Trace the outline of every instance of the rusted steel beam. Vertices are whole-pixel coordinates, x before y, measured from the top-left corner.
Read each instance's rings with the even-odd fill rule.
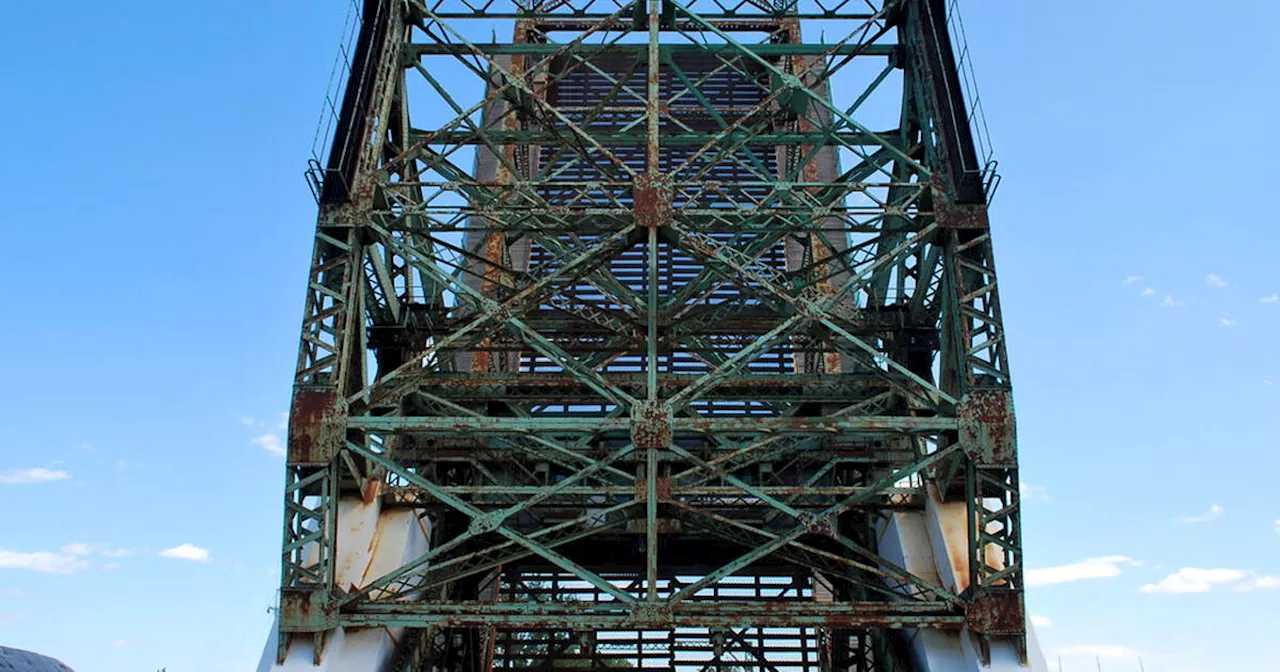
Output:
[[[555,373],[498,373],[482,374],[437,372],[415,376],[414,383],[425,389],[450,388],[516,387],[534,389],[544,388],[557,393],[560,388],[580,386],[582,382],[571,375]],[[806,388],[817,389],[828,386],[849,389],[857,387],[880,387],[882,378],[876,374],[851,373],[777,374],[763,373],[740,377],[722,383],[721,389],[794,388]],[[659,385],[675,388],[690,385],[699,374],[659,373]],[[614,372],[606,374],[607,379],[616,385],[627,386],[644,382],[644,374]]]
[[[673,418],[673,428],[675,432],[768,433],[818,433],[841,432],[931,433],[958,429],[957,419],[944,417],[915,417],[865,416],[861,417],[817,418],[745,418],[737,417],[715,418]],[[413,432],[494,432],[498,433],[551,432],[591,432],[628,431],[632,425],[630,418],[576,418],[563,416],[542,418],[469,417],[465,416],[441,417],[352,416],[347,424],[349,428],[384,433]]]
[[[758,491],[773,496],[788,496],[795,495],[814,498],[833,497],[843,497],[861,493],[865,488],[854,486],[758,486]],[[515,496],[530,496],[545,492],[547,487],[510,485],[493,485],[489,486],[441,486],[439,490],[450,494],[474,496],[496,495]],[[664,496],[669,498],[686,497],[714,497],[737,498],[749,496],[741,487],[729,486],[681,487],[677,485],[670,487]],[[634,484],[613,486],[582,486],[562,488],[559,493],[566,496],[601,495],[634,495],[636,490]],[[398,500],[417,499],[428,499],[432,496],[422,489],[404,486],[383,489],[384,495]],[[919,495],[921,490],[906,488],[891,488],[880,492],[886,497]]]
[[[657,49],[664,56],[670,55],[747,52],[761,56],[793,56],[848,55],[852,54],[887,57],[899,52],[901,48],[898,44],[879,43],[870,45],[852,44],[835,46],[820,44],[750,44],[741,46],[722,44],[660,44]],[[423,56],[467,54],[477,51],[490,55],[545,55],[563,51],[561,45],[554,44],[508,43],[476,43],[472,45],[432,43],[415,43],[406,46],[406,58],[416,59]],[[614,55],[644,53],[647,48],[646,44],[615,43],[607,45],[585,44],[577,45],[572,49],[572,53]]]
[[[805,602],[745,602],[685,603],[674,605],[639,605],[631,609],[571,602],[506,604],[502,603],[367,603],[344,610],[338,617],[343,624],[362,627],[426,627],[430,626],[522,628],[659,629],[678,627],[732,627],[747,623],[760,627],[812,627],[957,628],[965,623],[964,615],[945,603],[869,602],[823,603]]]

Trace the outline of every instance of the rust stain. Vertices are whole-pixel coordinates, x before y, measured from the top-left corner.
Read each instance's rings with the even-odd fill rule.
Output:
[[[671,193],[669,186],[665,184],[660,177],[649,173],[643,173],[637,176],[633,192],[632,210],[636,225],[643,228],[655,228],[668,224],[672,216]]]
[[[376,559],[376,551],[380,543],[383,529],[382,523],[383,519],[380,515],[375,520],[373,533],[370,537],[369,543],[366,550],[367,560],[364,569],[361,574],[361,586],[366,585],[376,578],[373,574],[373,566]],[[350,585],[349,592],[356,592],[360,586]]]
[[[381,470],[374,470],[361,486],[361,498],[364,504],[372,504],[375,499],[380,496],[382,489],[382,474]]]
[[[961,204],[955,203],[949,198],[943,179],[940,175],[936,175],[933,179],[931,184],[935,219],[940,227],[954,229],[989,229],[989,222],[986,204]]]
[[[288,450],[288,459],[291,464],[327,464],[342,446],[344,429],[344,414],[341,410],[338,392],[332,389],[315,389],[299,388],[294,393],[289,423]]]
[[[638,450],[647,450],[651,449],[662,450],[670,446],[673,434],[673,420],[670,407],[664,402],[660,401],[645,400],[638,403],[632,411],[632,420],[631,437],[633,446]]]
[[[668,477],[658,477],[656,485],[656,493],[658,501],[667,501],[671,500],[672,494],[672,478]]]
[[[966,393],[957,410],[960,423],[961,439],[968,453],[982,466],[1016,466],[1016,452],[1015,429],[1011,395],[1007,390],[997,389],[986,390],[980,389]]]
[[[964,502],[942,502],[938,497],[938,492],[934,486],[930,486],[930,490],[934,515],[944,547],[945,557],[954,582],[953,590],[958,593],[967,590],[970,584],[969,569],[969,556],[967,518],[967,510]]]
[[[1014,591],[982,591],[973,596],[965,607],[965,626],[975,633],[990,635],[1021,635],[1025,633],[1025,614],[1021,593]]]

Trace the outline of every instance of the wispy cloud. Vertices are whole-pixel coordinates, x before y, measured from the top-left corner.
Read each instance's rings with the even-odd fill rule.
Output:
[[[140,554],[146,552],[142,549],[130,548],[109,548],[102,551],[100,554],[105,557],[118,558],[131,556]]]
[[[1216,569],[1184,568],[1167,576],[1158,583],[1144,585],[1139,590],[1144,593],[1197,593],[1208,592],[1216,585],[1228,584],[1241,581],[1246,577],[1246,573],[1240,570],[1228,569]]]
[[[1054,653],[1058,656],[1072,658],[1083,658],[1116,661],[1134,661],[1144,657],[1145,653],[1129,647],[1116,645],[1081,645],[1057,649]]]
[[[285,447],[284,443],[280,437],[274,433],[268,432],[250,440],[251,443],[258,445],[273,455],[281,456],[285,455]]]
[[[1144,585],[1139,590],[1144,593],[1166,593],[1173,594],[1209,592],[1219,586],[1232,588],[1239,591],[1247,591],[1261,589],[1280,588],[1280,577],[1270,576],[1261,576],[1252,571],[1222,568],[1203,568],[1185,567],[1156,583]]]
[[[1186,303],[1182,301],[1176,300],[1172,294],[1167,294],[1160,305],[1166,307],[1181,307],[1186,305]]]
[[[1102,557],[1086,559],[1079,562],[1057,566],[1030,570],[1026,571],[1026,583],[1031,586],[1048,585],[1090,579],[1117,577],[1125,566],[1137,566],[1142,564],[1126,556],[1106,556]]]
[[[1049,501],[1050,497],[1047,488],[1043,486],[1033,484],[1022,480],[1019,484],[1020,491],[1020,495],[1023,500],[1032,500]]]
[[[1259,303],[1266,304],[1275,303],[1280,302],[1280,294],[1274,292],[1273,294],[1259,298]]]
[[[41,467],[33,467],[35,468],[17,469],[17,468],[0,471],[0,484],[30,484],[50,482],[69,479],[70,475],[66,471],[49,469]]]
[[[1279,535],[1280,533],[1280,519],[1274,520],[1275,530]]]
[[[119,648],[127,648],[132,646],[133,644],[132,640],[124,639],[118,639],[111,642],[112,646]]]
[[[1220,518],[1225,512],[1225,508],[1217,504],[1211,504],[1209,510],[1205,513],[1192,516],[1184,516],[1177,519],[1180,523],[1192,524],[1208,522]]]
[[[208,562],[210,558],[209,550],[188,543],[184,543],[178,546],[160,551],[158,555],[162,557],[200,562]]]
[[[91,569],[91,563],[84,557],[90,552],[86,544],[68,544],[59,551],[20,552],[0,549],[0,569],[18,569],[55,574],[70,574]]]
[[[1276,576],[1262,576],[1254,579],[1253,584],[1246,589],[1275,589],[1280,588],[1280,577]]]
[[[83,543],[73,543],[62,546],[62,551],[70,555],[81,556],[87,555],[91,553],[91,549],[90,545]]]
[[[1230,284],[1217,274],[1210,273],[1206,277],[1206,282],[1209,286],[1221,288],[1226,287]]]
[[[252,415],[245,415],[237,418],[239,423],[249,427],[258,428],[263,428],[267,426],[268,422],[267,420],[260,419]],[[275,424],[276,428],[282,430],[286,429],[288,416],[287,412],[282,412],[278,414],[278,420]]]
[[[1157,293],[1155,289],[1150,287],[1145,287],[1140,296],[1152,296]]]
[[[1222,315],[1217,320],[1217,326],[1226,328],[1227,327],[1231,327],[1237,325],[1236,321],[1232,319],[1225,315]]]
[[[1122,284],[1129,285],[1135,284],[1142,281],[1142,276],[1134,275],[1130,275],[1123,280]]]
[[[1044,628],[1052,626],[1053,622],[1050,618],[1038,615],[1032,615],[1030,618],[1032,625],[1037,628]]]

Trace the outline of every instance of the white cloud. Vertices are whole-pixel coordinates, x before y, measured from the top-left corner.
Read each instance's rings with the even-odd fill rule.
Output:
[[[97,544],[77,543],[64,544],[58,552],[17,552],[0,549],[0,568],[26,569],[47,573],[67,574],[94,568],[89,561],[90,556],[99,556],[107,558],[121,558],[146,552],[142,549],[124,548],[113,548]],[[108,563],[102,569],[115,569],[121,566],[117,563]],[[0,591],[0,597],[12,596]]]
[[[1249,585],[1245,590],[1262,589],[1275,589],[1280,588],[1280,577],[1276,576],[1262,576],[1256,578],[1251,585]]]
[[[1272,295],[1262,297],[1259,299],[1259,303],[1267,304],[1280,302],[1280,294],[1276,293],[1270,294]]]
[[[184,543],[178,546],[160,551],[158,555],[162,557],[202,562],[208,562],[210,557],[208,550],[189,543]]]
[[[1034,484],[1024,481],[1020,481],[1019,485],[1021,498],[1025,500],[1032,500],[1049,501],[1050,497],[1046,487]]]
[[[1037,628],[1046,628],[1052,626],[1053,623],[1051,619],[1047,617],[1036,615],[1031,615],[1030,620],[1032,625]]]
[[[41,483],[69,479],[70,475],[66,472],[61,470],[52,470],[40,467],[24,469],[10,469],[0,472],[0,484],[28,484]]]
[[[1229,283],[1216,274],[1211,273],[1206,276],[1206,282],[1209,286],[1221,288],[1223,287],[1227,287]]]
[[[1218,317],[1217,324],[1220,327],[1231,327],[1237,324],[1235,320],[1231,319],[1225,315]]]
[[[251,415],[238,417],[238,422],[246,426],[256,428],[262,428],[266,426],[269,421],[256,418],[257,417]],[[276,428],[282,430],[287,428],[288,412],[282,412],[278,414],[280,418],[276,424]]]
[[[1123,284],[1129,285],[1141,282],[1142,277],[1137,275],[1130,275],[1124,279]]]
[[[1172,294],[1167,294],[1163,300],[1160,305],[1166,307],[1181,307],[1186,305],[1185,302],[1179,301],[1174,298]]]
[[[79,552],[84,545],[80,544],[72,544],[63,548],[61,552],[23,552],[0,549],[0,569],[22,569],[44,573],[61,574],[69,574],[89,569],[92,565],[83,558],[84,553]]]
[[[1083,658],[1116,661],[1133,661],[1143,657],[1143,653],[1129,647],[1114,645],[1081,645],[1057,649],[1055,652],[1057,656],[1072,658]]]
[[[90,554],[91,548],[88,544],[80,543],[73,543],[62,546],[62,552],[74,556],[81,556]]]
[[[1214,585],[1237,583],[1246,577],[1246,573],[1240,570],[1228,569],[1217,569],[1183,568],[1177,572],[1169,575],[1156,584],[1148,584],[1141,587],[1140,591],[1146,593],[1198,593],[1209,592]]]
[[[112,646],[119,648],[127,648],[132,646],[132,641],[127,639],[119,639],[112,642]]]
[[[1146,296],[1151,296],[1156,294],[1156,290],[1154,288],[1148,287],[1142,291],[1141,295],[1145,297]]]
[[[1278,535],[1279,533],[1280,535],[1280,519],[1278,519],[1274,521],[1275,529]]]
[[[278,435],[269,432],[252,439],[251,443],[258,445],[273,455],[281,456],[285,455],[285,447],[283,441]]]
[[[1124,566],[1136,566],[1142,564],[1126,556],[1106,556],[1058,566],[1027,570],[1026,575],[1026,582],[1028,586],[1048,585],[1088,579],[1107,578],[1118,576]]]
[[[101,552],[102,556],[114,558],[126,557],[135,555],[145,552],[141,549],[127,548],[110,548]]]
[[[1244,570],[1220,568],[1208,569],[1187,567],[1167,576],[1158,583],[1145,585],[1139,589],[1144,593],[1166,593],[1173,594],[1210,592],[1215,586],[1230,587],[1238,591],[1245,591],[1280,588],[1280,576],[1259,576],[1254,572]]]
[[[1178,522],[1190,524],[1208,522],[1221,517],[1225,513],[1225,509],[1221,506],[1217,504],[1212,504],[1209,510],[1205,513],[1193,516],[1186,516],[1178,518]]]

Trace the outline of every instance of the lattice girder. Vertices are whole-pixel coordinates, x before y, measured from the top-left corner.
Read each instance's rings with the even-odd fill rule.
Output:
[[[403,669],[503,667],[513,660],[578,660],[604,668],[611,657],[573,633],[667,633],[669,665],[691,669],[766,666],[747,630],[779,627],[800,645],[804,669],[906,669],[889,630],[966,627],[982,636],[1022,636],[1007,614],[1022,611],[1019,506],[1007,361],[981,180],[975,199],[967,126],[951,119],[965,104],[942,80],[953,63],[941,3],[932,0],[761,3],[694,0],[437,1],[368,0],[339,133],[326,167],[299,362],[290,433],[283,584],[285,633],[320,633],[337,625],[426,628],[403,648]],[[336,500],[345,495],[380,499],[385,508],[412,508],[433,521],[430,551],[362,587],[334,585]],[[970,522],[967,588],[952,590],[908,571],[877,552],[876,532],[892,510],[919,510],[932,498],[967,502]],[[793,581],[796,595],[736,594],[735,581]],[[714,654],[677,663],[678,640],[690,631]],[[532,601],[517,598],[535,574],[564,585]]]

